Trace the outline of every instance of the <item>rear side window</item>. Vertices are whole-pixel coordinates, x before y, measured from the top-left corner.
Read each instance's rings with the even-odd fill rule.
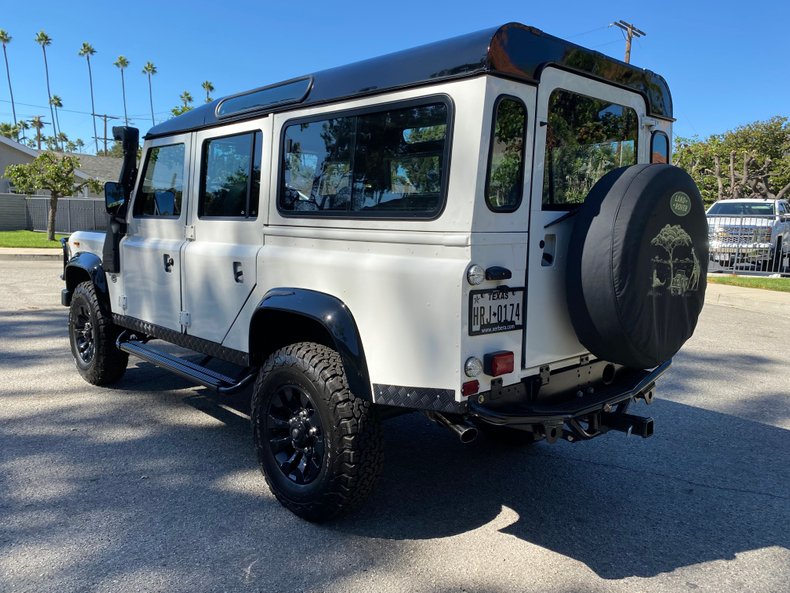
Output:
[[[291,123],[284,129],[278,205],[281,212],[308,216],[315,215],[354,217],[408,217],[429,218],[438,215],[444,202],[449,154],[449,106],[446,101],[434,103],[392,107],[388,109]]]
[[[180,217],[182,202],[185,147],[183,143],[156,147],[148,150],[144,167],[141,186],[136,196],[133,212],[135,217],[153,217],[176,218]]]
[[[617,168],[636,164],[638,120],[635,110],[618,104],[558,89],[552,92],[549,101],[544,171],[543,210],[563,210],[573,208],[581,204],[594,184],[607,173]]]
[[[200,194],[197,213],[199,217],[218,217],[253,218],[257,217],[260,188],[260,169],[262,137],[261,132],[250,132],[233,136],[209,139],[203,143]]]
[[[498,99],[495,108],[485,194],[487,206],[495,212],[513,212],[520,205],[523,189],[523,176],[526,129],[526,108],[521,101],[513,97],[502,96]]]
[[[652,135],[651,144],[651,163],[656,163],[669,164],[669,140],[667,135],[662,132],[656,132]]]

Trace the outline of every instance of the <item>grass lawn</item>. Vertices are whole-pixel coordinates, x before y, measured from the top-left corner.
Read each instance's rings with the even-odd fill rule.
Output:
[[[779,291],[790,292],[790,278],[775,278],[759,277],[737,276],[714,276],[708,275],[708,282],[720,284]]]
[[[47,232],[36,232],[23,230],[17,231],[0,231],[0,247],[13,248],[47,248],[60,249],[61,245],[59,239],[68,235],[56,234],[56,241],[47,241]]]

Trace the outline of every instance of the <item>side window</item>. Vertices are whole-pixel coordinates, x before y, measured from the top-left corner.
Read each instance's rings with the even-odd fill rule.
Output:
[[[284,130],[278,206],[281,211],[310,215],[349,216],[432,217],[441,210],[444,200],[449,152],[449,107],[444,101],[352,115],[289,124]]]
[[[514,212],[520,204],[523,191],[523,169],[526,138],[526,108],[520,100],[513,97],[502,96],[496,101],[487,175],[485,197],[488,207],[495,212]]]
[[[198,212],[199,217],[220,217],[253,218],[257,217],[260,188],[260,169],[262,138],[261,132],[249,132],[243,134],[206,140],[203,144],[200,189]]]
[[[669,140],[667,135],[662,132],[656,132],[652,134],[651,145],[651,163],[656,163],[669,164]]]
[[[638,120],[635,110],[621,105],[558,89],[552,92],[549,103],[545,148],[545,159],[542,202],[544,210],[568,210],[582,203],[593,185],[603,176],[614,169],[636,163]]]
[[[133,213],[134,217],[163,217],[176,218],[180,216],[182,204],[184,161],[185,152],[184,143],[155,147],[148,150],[144,167],[141,186],[136,195]]]

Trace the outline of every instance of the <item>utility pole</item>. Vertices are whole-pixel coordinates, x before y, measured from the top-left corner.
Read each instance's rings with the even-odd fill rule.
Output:
[[[107,156],[108,151],[107,140],[108,142],[107,131],[107,125],[108,119],[121,119],[115,116],[110,116],[106,114],[94,114],[95,118],[96,117],[102,118],[104,122],[104,129],[103,138],[95,138],[96,141],[103,140],[104,148],[104,155]]]
[[[634,25],[623,20],[618,21],[610,24],[610,26],[615,26],[623,30],[626,35],[625,62],[630,64],[630,59],[632,39],[642,37],[646,35],[646,33],[638,29]]]

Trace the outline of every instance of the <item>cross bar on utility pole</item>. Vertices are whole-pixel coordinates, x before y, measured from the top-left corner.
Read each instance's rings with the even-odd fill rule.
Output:
[[[624,60],[626,63],[630,63],[630,59],[632,40],[634,37],[638,38],[646,35],[646,33],[640,30],[634,25],[623,20],[618,21],[610,24],[610,26],[615,26],[623,30],[626,35],[626,41],[625,56]]]
[[[108,119],[120,119],[120,117],[114,116],[110,116],[106,114],[92,114],[96,117],[102,118],[104,122],[104,131],[103,138],[96,138],[96,140],[103,140],[104,146],[104,154],[106,157],[108,153],[107,140],[108,142],[107,133],[107,125]]]

